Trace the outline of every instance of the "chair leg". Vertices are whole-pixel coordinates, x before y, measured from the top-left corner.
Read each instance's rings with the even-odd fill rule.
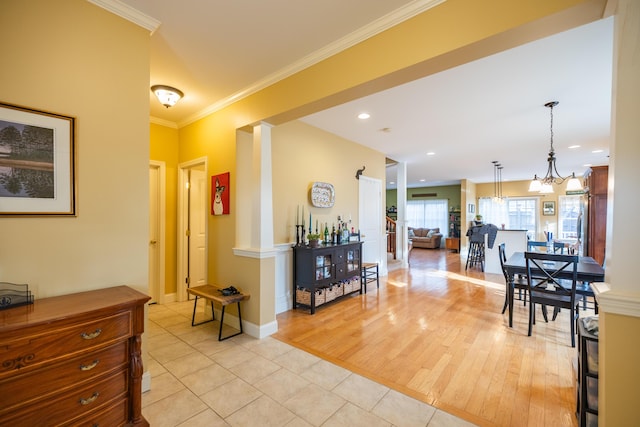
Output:
[[[530,301],[529,319],[528,332],[528,336],[532,336],[532,327],[535,322],[535,304],[531,302]]]

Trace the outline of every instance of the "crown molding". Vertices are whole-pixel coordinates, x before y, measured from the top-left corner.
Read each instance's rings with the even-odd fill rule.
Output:
[[[167,120],[158,118],[154,116],[150,116],[150,123],[151,123],[171,128],[179,129],[177,123]]]
[[[159,26],[160,26],[161,22],[120,1],[118,0],[86,0],[89,2],[136,24],[150,31],[152,35]]]
[[[396,25],[447,1],[445,0],[415,0],[330,44],[276,72],[269,75],[240,91],[209,106],[195,114],[178,123],[178,127],[183,127],[207,116],[288,77],[374,36]]]

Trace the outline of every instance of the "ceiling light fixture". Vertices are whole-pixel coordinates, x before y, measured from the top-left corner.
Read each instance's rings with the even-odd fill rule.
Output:
[[[156,95],[161,104],[168,108],[175,105],[184,95],[182,91],[172,87],[164,85],[155,85],[151,87],[152,92]]]
[[[358,118],[364,120],[370,118],[370,114],[365,112],[358,114]]]
[[[556,100],[545,104],[544,106],[550,108],[550,151],[547,159],[548,165],[546,175],[540,179],[535,175],[529,186],[529,191],[535,191],[546,194],[554,192],[553,188],[553,184],[562,184],[565,180],[569,179],[567,186],[568,191],[582,190],[582,185],[573,172],[570,177],[563,177],[557,172],[555,153],[553,145],[553,108],[559,104]]]

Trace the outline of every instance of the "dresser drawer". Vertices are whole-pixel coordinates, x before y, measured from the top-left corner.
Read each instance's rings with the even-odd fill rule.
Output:
[[[79,419],[63,424],[64,426],[83,427],[111,427],[124,426],[127,422],[128,401],[122,399],[94,413],[87,414]]]
[[[126,397],[128,368],[107,376],[102,380],[61,393],[59,397],[53,397],[43,403],[39,403],[36,408],[29,406],[7,415],[2,421],[3,425],[18,426],[47,426],[70,425],[83,423],[96,414],[100,414],[108,408]]]
[[[23,374],[19,371],[13,376],[0,380],[0,420],[4,414],[9,413],[17,407],[30,404],[39,399],[46,399],[64,392],[68,389],[98,378],[102,375],[111,371],[120,370],[127,367],[128,355],[128,341],[122,341],[105,349],[71,359],[63,362],[51,365],[39,370],[30,370]]]
[[[16,369],[26,369],[52,362],[62,357],[71,356],[76,353],[112,343],[128,338],[132,333],[132,323],[131,315],[129,311],[92,321],[81,323],[64,328],[57,329],[49,333],[42,333],[30,336],[27,330],[24,336],[10,341],[4,341],[0,335],[0,380],[9,374],[14,375]]]

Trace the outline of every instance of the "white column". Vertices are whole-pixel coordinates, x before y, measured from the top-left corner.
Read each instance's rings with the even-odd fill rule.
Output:
[[[273,236],[272,169],[271,146],[271,125],[265,123],[261,123],[254,127],[253,138],[252,163],[252,187],[253,191],[252,200],[252,229],[254,232],[251,237],[251,247],[256,248],[269,250],[273,249],[274,240]]]
[[[408,266],[408,233],[406,215],[407,191],[407,167],[406,162],[398,162],[397,167],[397,176],[396,180],[397,184],[397,208],[396,231],[396,257],[401,260],[401,264],[404,268]]]

